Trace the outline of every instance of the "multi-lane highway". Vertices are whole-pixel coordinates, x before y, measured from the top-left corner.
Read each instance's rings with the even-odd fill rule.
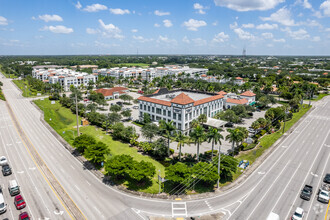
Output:
[[[299,124],[277,147],[271,154],[245,181],[234,188],[224,192],[215,194],[209,198],[176,201],[142,198],[124,193],[106,185],[99,180],[91,173],[83,167],[81,163],[72,156],[40,121],[40,113],[28,100],[20,96],[20,92],[9,79],[1,79],[4,83],[3,90],[15,117],[28,140],[38,153],[70,199],[87,219],[143,219],[147,216],[157,216],[176,217],[199,216],[214,213],[223,213],[225,219],[265,219],[271,211],[280,215],[281,219],[288,219],[298,205],[305,210],[305,219],[323,219],[328,205],[316,202],[316,192],[325,173],[330,173],[330,136],[330,100],[328,96],[316,105],[314,110],[305,118]],[[14,169],[15,174],[21,186],[31,212],[35,219],[48,217],[53,219],[60,218],[67,219],[71,217],[65,207],[47,182],[27,151],[28,144],[23,144],[22,138],[17,131],[17,126],[13,122],[13,117],[8,113],[8,109],[1,101],[1,146],[0,153],[7,156]],[[311,184],[315,189],[311,201],[305,201],[299,198],[299,194],[304,184]],[[1,184],[6,184],[3,177]],[[5,195],[6,199],[13,199]],[[8,211],[6,215],[12,212]]]

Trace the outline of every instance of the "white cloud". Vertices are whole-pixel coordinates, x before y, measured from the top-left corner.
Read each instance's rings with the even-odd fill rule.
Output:
[[[8,25],[8,21],[5,17],[1,16],[0,17],[0,25]]]
[[[90,28],[86,28],[86,33],[91,34],[96,34],[100,32],[99,30]]]
[[[134,33],[138,32],[138,29],[132,29],[131,32]]]
[[[198,11],[196,12],[199,14],[205,14],[205,12],[206,14],[205,9],[207,9],[207,8],[198,3],[194,3],[193,8]]]
[[[236,28],[235,30],[234,28],[234,31],[238,36],[240,39],[245,40],[254,40],[255,38],[256,37],[252,34],[246,31],[245,31],[240,28]]]
[[[273,38],[273,34],[269,32],[265,32],[267,33],[263,33],[261,34],[263,38],[268,39],[272,39]]]
[[[268,30],[277,29],[278,27],[278,25],[277,24],[273,24],[265,23],[266,24],[261,24],[257,26],[256,25],[256,29]]]
[[[235,29],[239,26],[238,25],[236,21],[234,23],[229,25],[230,29]]]
[[[174,39],[171,39],[166,36],[162,36],[160,35],[157,40],[158,43],[162,43],[163,42],[164,43],[171,44],[175,44],[178,42]]]
[[[208,24],[205,21],[201,20],[189,19],[189,20],[184,22],[183,25],[187,27],[187,29],[193,31],[197,31],[199,27],[205,26]]]
[[[213,39],[214,42],[217,42],[222,43],[229,39],[229,35],[227,35],[223,32],[219,32],[221,33],[216,34]]]
[[[89,12],[97,12],[103,10],[107,10],[108,8],[107,6],[100,4],[96,3],[98,4],[93,4],[85,7],[83,10]]]
[[[322,15],[320,11],[315,11],[313,15],[314,16],[318,18],[322,18]]]
[[[273,39],[274,42],[279,42],[283,43],[287,41],[283,38],[279,39]]]
[[[213,26],[217,26],[218,24],[218,22],[216,21],[212,23]]]
[[[163,16],[170,15],[170,12],[164,12],[157,10],[156,11],[155,9],[154,14],[158,16]]]
[[[327,0],[323,2],[320,6],[320,10],[324,11],[323,12],[323,15],[327,17],[330,17],[330,0]]]
[[[160,26],[157,22],[156,24],[155,22],[154,27],[160,27]]]
[[[194,46],[205,46],[207,43],[207,41],[201,38],[194,38],[196,39],[192,39],[192,44],[193,42]]]
[[[183,42],[189,44],[190,42],[190,41],[187,36],[183,36],[185,37],[182,39]]]
[[[75,6],[77,9],[81,9],[82,7],[81,3],[78,1],[75,5]]]
[[[143,42],[141,43],[153,41],[153,39],[147,39],[142,36],[135,36],[134,34],[133,39],[141,42]]]
[[[310,37],[310,36],[306,30],[301,28],[300,29],[296,31],[292,31],[290,28],[286,27],[285,29],[280,29],[285,32],[292,38],[296,40],[300,40],[309,39]]]
[[[256,26],[254,24],[250,23],[246,24],[242,24],[242,28],[253,28]]]
[[[163,20],[163,22],[165,27],[169,27],[173,26],[172,22],[170,20],[166,19],[167,20]]]
[[[285,7],[284,7],[273,13],[269,16],[271,17],[261,17],[261,20],[266,21],[272,21],[277,22],[286,26],[294,26],[295,24],[294,20],[291,18],[291,14],[290,10]]]
[[[127,9],[119,9],[121,8],[113,9],[111,7],[110,12],[111,13],[117,15],[131,14],[129,13],[131,12]]]
[[[302,25],[312,27],[318,27],[322,28],[322,26],[318,21],[314,20],[307,19],[307,20],[303,22],[299,22],[298,25]]]
[[[58,15],[50,15],[46,14],[44,15],[40,15],[37,17],[41,20],[46,21],[44,22],[55,21],[59,21],[57,22],[63,21],[62,17]]]
[[[103,30],[102,34],[103,36],[117,39],[123,39],[124,37],[125,36],[121,35],[121,30],[117,27],[114,25],[110,23],[111,24],[106,24],[101,20],[103,19],[100,19],[98,20]]]
[[[268,44],[265,46],[270,47],[274,47],[274,45],[272,44]]]
[[[73,32],[73,29],[72,28],[68,28],[62,25],[58,25],[56,26],[46,26],[41,30],[46,30],[50,31],[54,33],[63,34],[68,34]]]
[[[262,11],[267,10],[274,8],[280,3],[284,2],[286,0],[254,0],[250,1],[244,0],[214,0],[216,6],[226,7],[237,11],[249,11],[258,10]]]
[[[318,36],[314,36],[311,40],[311,41],[318,42],[322,39]]]
[[[307,9],[312,9],[312,5],[307,1],[309,0],[304,0],[303,3],[303,7]]]
[[[121,45],[115,44],[107,44],[102,42],[96,41],[95,40],[94,45],[97,47],[106,48],[117,47]]]
[[[323,31],[330,32],[330,28],[325,28],[325,30]]]

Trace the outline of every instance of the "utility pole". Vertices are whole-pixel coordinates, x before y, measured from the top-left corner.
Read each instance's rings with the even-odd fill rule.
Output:
[[[158,180],[159,184],[159,195],[161,192],[161,182],[162,182],[160,174],[162,174],[160,172],[160,168],[159,170],[159,176]]]
[[[77,92],[75,95],[76,109],[76,114],[77,128],[77,135],[78,137],[80,133],[79,132],[79,125],[78,110],[77,96]]]
[[[285,107],[284,121],[283,129],[282,133],[284,133],[285,128],[286,116],[287,108]]]
[[[220,145],[219,143],[218,154],[218,177],[217,184],[217,188],[219,191],[219,187],[220,175],[220,155],[221,157],[220,149]]]

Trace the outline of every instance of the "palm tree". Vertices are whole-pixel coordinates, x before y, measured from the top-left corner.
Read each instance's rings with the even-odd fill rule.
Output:
[[[159,126],[161,133],[165,134],[165,136],[166,136],[168,140],[167,139],[168,143],[168,156],[170,156],[170,138],[172,135],[172,134],[176,129],[177,128],[173,125],[173,121],[167,122],[164,120],[160,120],[159,122]]]
[[[243,134],[240,130],[236,128],[237,129],[228,129],[226,130],[230,133],[226,136],[226,140],[230,140],[228,141],[232,142],[232,151],[234,151],[235,145],[235,143],[237,147],[237,143],[243,139]]]
[[[200,123],[197,119],[193,119],[191,122],[191,128],[196,128]]]
[[[207,134],[208,143],[210,143],[212,140],[212,154],[211,159],[213,159],[213,155],[214,145],[219,143],[221,146],[221,142],[220,139],[223,139],[223,136],[218,132],[222,130],[221,129],[219,130],[216,128],[212,128],[212,130],[211,128]]]
[[[197,147],[197,161],[199,161],[199,147],[202,142],[204,142],[206,137],[205,136],[204,128],[201,126],[199,125],[195,128],[194,128],[190,134],[191,139],[195,142],[195,144]]]
[[[190,143],[187,141],[189,141],[187,136],[186,136],[180,131],[176,133],[175,140],[176,141],[178,142],[179,154],[179,161],[181,161],[181,149],[184,145],[186,143]]]
[[[198,117],[198,121],[203,124],[207,122],[207,115],[206,114],[202,114]]]

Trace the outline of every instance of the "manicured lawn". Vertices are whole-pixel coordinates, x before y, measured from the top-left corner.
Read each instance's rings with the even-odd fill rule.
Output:
[[[22,96],[25,97],[32,97],[37,96],[37,92],[35,91],[31,91],[31,89],[29,85],[28,84],[27,80],[13,80],[13,82],[19,87],[22,92]]]
[[[156,174],[152,180],[152,185],[145,189],[137,189],[140,191],[151,193],[158,193],[158,184],[157,180],[158,170],[161,170],[161,174],[164,178],[165,173],[165,169],[163,165],[150,157],[139,154],[135,148],[131,148],[128,144],[113,140],[111,136],[106,134],[103,130],[94,126],[84,126],[79,129],[81,133],[86,134],[93,136],[96,140],[104,142],[110,149],[112,155],[127,154],[131,156],[138,161],[145,160],[143,161],[151,162],[156,168]],[[77,134],[76,131],[76,116],[68,109],[63,107],[57,102],[53,104],[47,99],[39,100],[33,101],[44,111],[45,119],[53,128],[56,132],[62,136],[70,145],[74,142],[73,131],[76,137]],[[131,186],[133,190],[135,186]],[[126,186],[127,182],[124,183]]]
[[[324,97],[330,95],[328,94],[321,93],[321,95],[320,93],[316,99],[312,99],[312,101],[316,101],[320,100]]]
[[[264,151],[274,144],[283,134],[281,128],[280,130],[272,134],[264,136],[264,137],[260,139],[260,146],[256,149],[252,151],[246,153],[242,152],[235,158],[239,160],[247,160],[252,164],[258,157],[262,155]],[[298,113],[293,113],[293,117],[290,121],[286,121],[285,132],[291,128],[311,107],[312,106],[308,107],[306,104],[304,109],[302,107]]]
[[[136,66],[141,67],[145,67],[149,66],[149,64],[143,63],[121,63],[122,66],[129,67]]]

